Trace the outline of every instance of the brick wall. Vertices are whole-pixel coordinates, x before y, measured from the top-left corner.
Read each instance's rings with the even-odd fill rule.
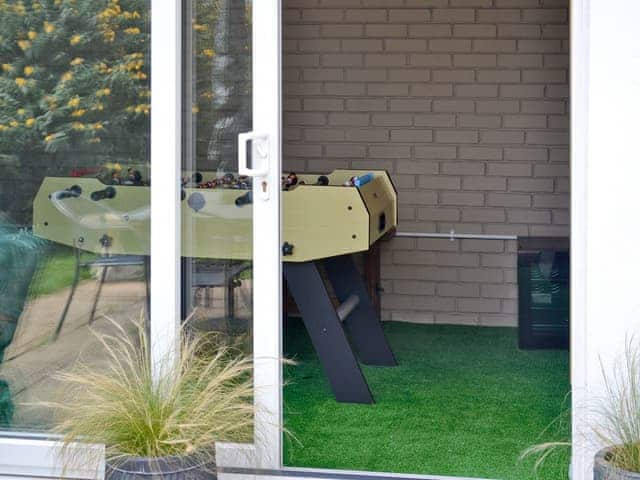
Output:
[[[546,236],[569,235],[568,98],[568,69],[569,63],[568,0],[284,0],[285,99],[285,170],[323,172],[338,168],[387,168],[399,189],[400,230]],[[397,238],[386,244],[383,251],[383,318],[427,322],[515,326],[517,313],[516,242],[477,240],[459,241]]]

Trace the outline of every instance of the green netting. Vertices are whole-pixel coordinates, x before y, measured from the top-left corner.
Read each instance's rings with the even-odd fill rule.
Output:
[[[0,215],[0,361],[2,360],[4,349],[11,343],[20,317],[24,308],[30,285],[47,244],[25,229],[21,229]],[[10,425],[13,413],[13,405],[9,386],[6,381],[0,379],[0,425]]]
[[[36,237],[25,229],[21,229],[0,217],[0,349],[2,349],[10,342],[18,320],[23,310],[28,291],[43,251],[46,246],[43,240]]]
[[[11,393],[8,385],[6,381],[0,379],[0,426],[9,426],[11,423],[13,415],[14,407],[13,403],[11,399]]]

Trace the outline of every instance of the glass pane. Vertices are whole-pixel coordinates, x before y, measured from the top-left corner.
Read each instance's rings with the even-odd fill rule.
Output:
[[[49,426],[52,417],[46,408],[34,405],[51,399],[57,387],[53,373],[63,371],[79,360],[96,365],[104,358],[90,329],[107,332],[114,327],[106,317],[119,324],[138,319],[146,309],[148,293],[149,206],[150,0],[26,0],[0,2],[0,360],[0,423],[4,429],[40,430]]]
[[[428,476],[525,480],[567,478],[570,450],[558,448],[534,471],[535,455],[519,462],[520,455],[529,445],[570,440],[570,364],[567,350],[569,326],[568,255],[547,258],[526,274],[519,267],[520,242],[529,243],[522,251],[540,250],[533,243],[569,245],[569,124],[545,123],[514,126],[505,105],[522,114],[537,102],[523,88],[532,71],[522,64],[505,70],[504,40],[486,42],[486,18],[496,14],[499,1],[282,1],[283,176],[288,184],[282,195],[283,270],[286,280],[282,349],[296,363],[283,366],[283,419],[289,435],[283,435],[283,462],[286,467],[420,474]],[[566,33],[553,47],[567,63],[554,89],[563,85],[556,106],[565,121],[568,103],[568,1],[559,1],[556,26]],[[525,28],[539,33],[546,27],[530,16],[506,35],[499,24],[496,37],[516,36]],[[560,138],[562,154],[545,140],[534,146],[531,138]],[[546,205],[537,189],[521,185],[547,181]],[[508,58],[516,64],[532,58],[517,48]],[[398,191],[388,195],[382,187],[387,174]],[[385,210],[391,199],[397,202],[398,219]],[[473,52],[484,50],[483,55],[461,55],[461,48]],[[468,10],[445,10],[463,2]],[[549,92],[538,85],[540,100]]]
[[[238,347],[247,355],[251,354],[252,334],[252,227],[251,180],[238,175],[238,134],[252,130],[252,93],[251,2],[238,0],[194,0],[185,3],[184,48],[184,136],[182,216],[183,222],[182,253],[183,281],[182,292],[183,318],[189,318],[189,325],[197,330],[217,333],[222,341]]]

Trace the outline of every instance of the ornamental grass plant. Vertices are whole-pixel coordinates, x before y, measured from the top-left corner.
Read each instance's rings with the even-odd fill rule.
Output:
[[[640,342],[632,338],[626,342],[623,356],[608,370],[601,362],[601,369],[604,381],[604,393],[595,411],[597,422],[593,429],[600,443],[610,448],[606,458],[611,467],[630,472],[640,473]]]
[[[560,414],[541,432],[540,437],[550,436],[552,438],[559,438],[559,440],[544,442],[530,446],[521,452],[519,460],[523,461],[529,459],[534,459],[534,470],[539,473],[544,466],[553,463],[552,459],[570,458],[570,452],[572,444],[570,435],[571,429],[571,407],[565,406]],[[567,478],[569,470],[569,465],[564,465],[555,472],[550,472],[545,470],[546,476],[557,474],[557,478]],[[571,403],[571,396],[569,392],[565,397],[563,404],[568,405]]]
[[[200,464],[215,464],[215,443],[223,441],[248,442],[254,440],[253,421],[254,417],[252,363],[240,350],[221,341],[218,335],[182,329],[181,354],[176,361],[164,361],[160,368],[162,375],[156,379],[150,357],[149,340],[143,322],[131,322],[131,328],[127,329],[114,320],[109,320],[110,333],[93,332],[105,353],[105,360],[94,366],[80,362],[69,370],[55,375],[64,394],[53,401],[40,403],[56,412],[54,432],[63,436],[65,464],[76,461],[73,445],[82,442],[105,445],[107,462],[113,465],[132,457],[160,458],[165,457],[195,457]]]
[[[606,446],[605,460],[610,468],[622,471],[640,473],[640,342],[632,336],[625,343],[624,353],[607,368],[601,361],[601,372],[604,386],[602,395],[589,408],[593,422],[589,427],[599,444]],[[536,459],[535,464],[536,469],[542,466],[546,460],[561,450],[570,449],[573,444],[569,438],[553,442],[543,443],[529,447],[522,452],[521,459],[532,457]],[[558,422],[570,423],[571,410],[567,408]]]

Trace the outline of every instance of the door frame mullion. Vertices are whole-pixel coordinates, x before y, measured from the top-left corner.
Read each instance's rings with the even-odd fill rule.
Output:
[[[253,241],[254,283],[253,326],[255,402],[256,406],[256,466],[263,468],[279,468],[282,463],[282,370],[281,366],[282,346],[282,271],[280,251],[281,237],[280,219],[281,215],[280,185],[282,156],[281,81],[282,70],[281,51],[281,0],[254,0],[252,4],[253,16],[252,26],[253,54],[253,131],[268,135],[269,169],[267,177],[254,181]],[[261,200],[264,180],[269,196],[267,201]]]
[[[151,360],[155,378],[159,378],[165,368],[170,367],[179,355],[179,347],[181,280],[180,270],[181,242],[181,204],[182,112],[182,1],[151,0],[151,170],[151,185],[150,189],[151,203],[150,250],[151,258],[150,341]]]

